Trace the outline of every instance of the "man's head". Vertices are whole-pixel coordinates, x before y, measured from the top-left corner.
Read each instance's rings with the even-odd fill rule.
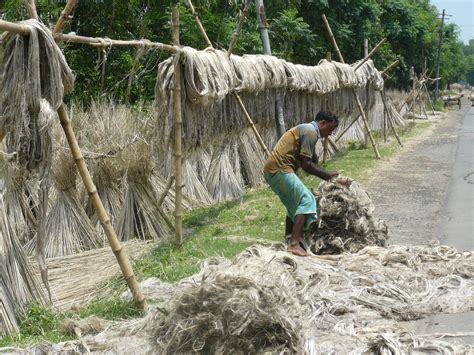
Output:
[[[315,121],[317,122],[321,138],[322,137],[326,137],[332,134],[332,133],[337,127],[339,122],[337,116],[331,113],[320,111],[316,116]]]

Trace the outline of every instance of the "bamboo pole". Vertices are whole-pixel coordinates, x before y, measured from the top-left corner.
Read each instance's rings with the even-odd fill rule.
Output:
[[[175,141],[174,139],[175,147],[175,214],[175,228],[176,244],[179,248],[182,244],[183,233],[182,224],[182,218],[183,214],[182,209],[182,189],[184,185],[183,183],[182,170],[182,119],[181,96],[181,84],[182,68],[178,52],[174,59],[173,92],[173,105],[175,121]],[[180,42],[179,37],[179,13],[176,7],[172,9],[172,36],[174,45],[179,46]]]
[[[179,48],[175,46],[158,42],[152,42],[146,39],[136,40],[119,40],[106,38],[94,37],[89,37],[67,34],[56,33],[58,34],[54,34],[55,40],[68,43],[75,43],[88,44],[97,47],[103,47],[105,42],[109,47],[145,47],[167,51],[173,53],[179,51]],[[1,29],[1,22],[0,27]]]
[[[383,75],[387,75],[386,72],[390,70],[394,67],[399,64],[400,60],[401,59],[398,59],[396,60],[386,67],[381,73]]]
[[[245,0],[244,6],[243,8],[236,28],[232,35],[231,42],[228,49],[227,53],[229,58],[235,48],[238,39],[240,35],[243,24],[247,15],[249,3],[249,0]]]
[[[64,27],[66,23],[70,20],[71,16],[70,15],[75,6],[77,2],[77,0],[68,0],[65,7],[61,13],[59,18],[53,30],[53,33],[60,33]]]
[[[207,46],[213,48],[213,46],[209,38],[208,37],[206,32],[200,20],[199,16],[195,10],[195,9],[191,1],[192,0],[187,0],[188,6],[190,7],[192,14],[194,17],[197,23],[198,27],[206,42]]]
[[[168,180],[168,181],[163,192],[160,197],[157,204],[160,209],[173,183],[175,178],[173,174]]]
[[[140,289],[139,285],[135,278],[131,265],[124,249],[119,241],[111,223],[110,219],[103,205],[89,172],[83,156],[78,144],[64,104],[59,107],[58,112],[60,122],[65,134],[73,157],[91,202],[107,237],[108,241],[115,256],[122,272],[124,278],[133,295],[134,301],[140,308],[145,309],[147,305],[146,300]]]
[[[372,145],[376,158],[379,159],[381,158],[380,154],[378,150],[369,125],[368,121],[361,103],[359,98],[355,89],[353,89],[352,92],[358,108],[363,119],[364,125]],[[337,53],[341,63],[345,63],[336,41],[332,31],[325,15],[323,13],[322,18],[330,37],[332,43]]]
[[[25,0],[25,5],[30,18],[38,20],[38,16],[35,3],[35,0]]]
[[[356,116],[351,123],[347,126],[346,127],[342,133],[338,135],[338,136],[335,140],[335,142],[338,142],[342,137],[356,121],[360,118],[360,114]]]
[[[388,112],[387,113],[387,121],[393,133],[396,138],[399,145],[403,147],[403,145],[399,136],[394,126],[394,122],[393,121],[390,113],[388,109],[387,101],[386,99],[385,90],[382,90],[381,93],[382,100],[384,107],[384,111]]]
[[[258,141],[258,142],[268,157],[270,155],[270,153],[259,133],[254,123],[249,114],[242,101],[240,97],[236,92],[232,92],[242,110],[256,137]]]
[[[1,20],[0,21],[0,30],[16,33],[24,35],[28,35],[30,34],[30,30],[28,26],[15,23],[7,21]]]
[[[371,57],[379,48],[386,40],[386,38],[383,38],[370,52],[354,69],[354,71],[357,71],[365,62],[371,58]]]

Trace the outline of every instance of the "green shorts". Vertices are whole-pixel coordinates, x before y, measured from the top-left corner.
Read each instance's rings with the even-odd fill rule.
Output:
[[[281,172],[273,173],[265,172],[264,175],[265,179],[275,193],[276,193],[287,210],[287,215],[293,222],[296,215],[303,214],[307,216],[305,223],[304,230],[307,230],[312,223],[316,221],[317,217],[316,204],[315,198],[311,191],[304,185],[295,173],[289,173]]]

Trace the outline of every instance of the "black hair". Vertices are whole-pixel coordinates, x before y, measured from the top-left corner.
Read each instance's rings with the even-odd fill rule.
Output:
[[[332,113],[328,112],[321,111],[316,115],[315,122],[322,121],[334,122],[337,127],[339,123],[338,118],[338,117]]]

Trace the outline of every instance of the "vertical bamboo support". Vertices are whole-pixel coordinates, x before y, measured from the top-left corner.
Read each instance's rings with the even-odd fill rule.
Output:
[[[110,219],[103,205],[89,172],[83,156],[79,147],[66,110],[64,104],[59,107],[58,112],[61,125],[64,131],[73,157],[87,192],[92,205],[96,212],[112,250],[117,260],[124,278],[133,295],[134,301],[140,308],[145,309],[147,305],[146,300],[140,289],[139,285],[135,278],[131,265],[124,249],[119,241],[111,223]]]
[[[358,108],[362,117],[364,125],[372,145],[376,158],[379,159],[381,158],[380,154],[378,150],[369,125],[368,121],[361,103],[359,98],[355,89],[353,89],[352,92]],[[339,59],[341,63],[345,63],[336,41],[332,31],[325,15],[323,13],[322,18],[330,37],[332,43],[338,55]]]
[[[175,121],[174,129],[175,129],[175,180],[175,227],[176,245],[181,247],[182,243],[183,234],[182,223],[182,190],[183,186],[182,171],[182,121],[181,98],[181,81],[182,71],[179,52],[176,52],[174,60],[173,93],[173,105]],[[172,15],[172,36],[174,45],[179,46],[179,13],[177,8],[173,8]],[[194,14],[194,8],[192,8],[193,12]]]
[[[53,33],[60,33],[62,30],[64,26],[70,18],[70,15],[76,4],[77,0],[68,0],[66,5],[59,18],[53,30]]]
[[[35,0],[26,0],[25,3],[26,8],[30,18],[38,20],[38,15],[36,9]]]

